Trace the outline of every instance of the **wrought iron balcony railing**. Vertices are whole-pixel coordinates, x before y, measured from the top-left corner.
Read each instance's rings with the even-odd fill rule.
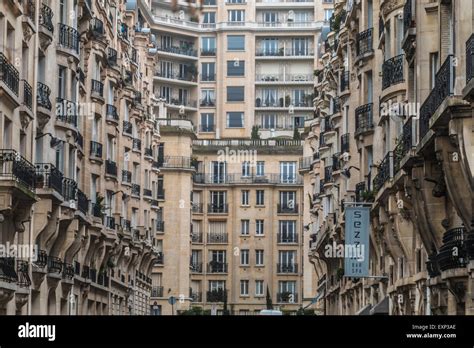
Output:
[[[277,273],[297,273],[298,271],[298,264],[296,263],[278,263],[277,266]]]
[[[119,121],[119,114],[118,116],[117,108],[113,105],[107,104],[106,107],[106,115],[107,119],[117,122]]]
[[[277,293],[277,302],[280,303],[297,303],[298,299],[298,294],[293,292],[281,292]]]
[[[0,280],[11,283],[16,282],[18,278],[18,276],[16,272],[15,263],[15,258],[10,258],[3,257],[1,258],[0,259]]]
[[[374,177],[373,182],[374,187],[376,191],[379,191],[383,186],[389,179],[393,178],[394,174],[394,163],[393,152],[391,150],[384,158],[378,168],[378,174]]]
[[[164,287],[162,286],[153,286],[151,292],[151,297],[163,297],[163,296],[164,290],[163,292]]]
[[[165,222],[163,221],[158,220],[157,222],[156,220],[156,230],[157,232],[161,232],[161,233],[165,232]]]
[[[363,105],[359,107],[355,110],[356,126],[356,134],[358,134],[372,130],[374,128],[373,117],[373,104],[371,103],[369,104]]]
[[[122,181],[123,183],[127,183],[131,184],[132,179],[132,175],[131,171],[126,170],[122,170]]]
[[[137,138],[133,138],[132,141],[132,149],[135,151],[141,151],[141,139]]]
[[[466,82],[469,83],[473,78],[474,80],[474,34],[472,34],[468,41],[466,43]]]
[[[192,261],[191,260],[190,267],[191,272],[196,273],[202,273],[203,271],[202,262],[198,262]]]
[[[385,89],[391,86],[404,82],[404,66],[405,56],[402,54],[385,61],[382,66],[382,88]]]
[[[139,198],[140,194],[140,185],[133,183],[132,182],[131,193],[134,196],[138,196]]]
[[[163,158],[159,158],[158,160],[160,167],[165,168],[173,168],[190,169],[195,168],[195,162],[190,157],[176,156],[166,156]]]
[[[190,297],[192,302],[202,302],[202,294],[201,292],[197,292],[191,291],[190,293]]]
[[[109,159],[107,159],[105,163],[106,173],[106,174],[114,176],[117,176],[117,166],[116,162],[113,161]]]
[[[98,37],[104,36],[105,34],[104,26],[103,21],[97,18],[92,18],[90,22],[90,29],[93,35],[93,36]]]
[[[104,219],[104,225],[108,228],[114,230],[116,229],[116,225],[115,218],[111,216],[105,216]]]
[[[37,82],[37,105],[50,111],[52,110],[52,105],[50,97],[51,91],[49,87],[45,84],[41,82]]]
[[[203,233],[201,232],[193,232],[191,235],[191,239],[192,243],[196,243],[199,244],[203,243]]]
[[[203,203],[192,203],[191,209],[193,213],[201,213],[202,215],[203,211]]]
[[[45,28],[52,33],[54,32],[54,27],[52,19],[54,14],[53,13],[52,9],[43,3],[40,10],[39,23],[41,26]]]
[[[465,242],[467,238],[467,231],[464,227],[460,227],[449,230],[444,234],[443,239],[443,244],[436,258],[441,271],[445,271],[450,269],[459,268],[463,268],[467,265],[469,261],[465,246]],[[454,249],[458,252],[453,252]]]
[[[419,131],[420,141],[426,135],[429,129],[429,120],[447,97],[453,95],[454,91],[455,69],[454,55],[449,55],[437,73],[435,79],[435,84],[433,89],[423,104],[420,109]]]
[[[97,80],[91,80],[91,89],[92,93],[94,93],[101,97],[103,97],[103,83]]]
[[[277,235],[277,242],[280,244],[291,244],[298,243],[298,235],[295,231],[295,233],[281,233],[280,231]]]
[[[350,150],[350,134],[348,133],[341,135],[341,152],[349,152]]]
[[[133,126],[131,122],[123,120],[123,133],[126,134],[130,135],[132,134]]]
[[[85,193],[83,192],[79,189],[77,189],[77,204],[79,211],[80,211],[84,214],[87,214],[89,210],[89,201]]]
[[[406,0],[404,7],[403,14],[404,33],[406,34],[407,31],[415,25],[415,18],[413,12],[414,1],[412,0]]]
[[[31,279],[29,273],[29,265],[28,261],[18,260],[17,261],[17,273],[18,277],[17,282],[18,286],[22,288],[27,288],[32,284]]]
[[[48,256],[48,272],[51,273],[56,273],[60,274],[62,272],[63,264],[61,258],[52,256]]]
[[[197,50],[193,49],[192,47],[186,48],[175,46],[163,46],[159,45],[156,47],[158,51],[160,51],[175,54],[184,55],[193,57],[197,57]]]
[[[117,66],[117,51],[114,49],[110,47],[107,50],[107,61],[110,67],[111,66]]]
[[[63,278],[67,279],[71,279],[74,277],[75,273],[75,269],[73,265],[68,263],[64,263],[63,266]]]
[[[228,264],[223,262],[212,261],[207,264],[207,273],[227,273],[228,271]]]
[[[79,32],[74,28],[62,23],[58,23],[59,31],[59,43],[62,47],[73,50],[77,53],[79,53]]]
[[[143,188],[143,196],[146,197],[151,198],[152,196],[152,190],[145,188]]]
[[[47,264],[48,256],[46,251],[44,250],[38,250],[36,261],[34,261],[34,264],[39,268],[44,268]]]
[[[35,188],[42,188],[47,189],[51,188],[61,195],[63,194],[62,189],[63,175],[54,165],[47,163],[38,163],[34,165],[36,169]]]
[[[207,291],[207,302],[223,302],[226,300],[227,296],[227,290],[221,289],[217,289],[219,290]]]
[[[35,181],[36,171],[35,166],[14,150],[10,149],[0,149],[0,179],[16,181],[20,184],[24,185],[27,189],[32,190],[35,186]]]
[[[222,204],[208,204],[208,213],[215,214],[227,214],[228,212],[228,204],[224,203]]]
[[[228,243],[228,235],[227,233],[223,233],[211,232],[207,234],[207,243],[218,243],[216,244],[225,243],[223,244]]]
[[[282,214],[293,214],[298,213],[299,209],[298,208],[298,204],[292,203],[294,204],[287,203],[283,203],[285,204],[277,204],[277,213]]]
[[[362,32],[357,34],[356,41],[356,48],[357,56],[361,56],[368,53],[373,51],[373,27]]]
[[[64,99],[58,97],[56,100],[56,119],[62,122],[77,128],[78,120],[78,110],[77,105],[75,102]]]
[[[19,94],[19,73],[17,69],[9,62],[4,54],[0,52],[0,79],[17,97]]]
[[[311,165],[311,164],[313,161],[313,157],[304,157],[299,159],[299,169],[302,170],[306,170],[310,169]]]
[[[350,85],[350,72],[348,71],[342,71],[340,77],[340,92],[342,92],[348,90]]]
[[[30,111],[32,111],[33,103],[33,91],[31,86],[26,80],[22,80],[23,86],[23,97],[22,104],[26,106]],[[1,62],[0,64],[1,66]]]
[[[91,140],[90,143],[90,155],[91,157],[102,158],[102,144]]]

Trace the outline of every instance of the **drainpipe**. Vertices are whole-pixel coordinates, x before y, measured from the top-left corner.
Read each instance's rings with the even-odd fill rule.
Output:
[[[426,288],[426,306],[425,315],[432,315],[431,310],[431,293],[430,288],[428,285]]]

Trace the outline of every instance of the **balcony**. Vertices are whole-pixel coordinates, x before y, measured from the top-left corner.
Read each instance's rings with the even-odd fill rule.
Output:
[[[131,184],[132,177],[132,173],[130,171],[126,170],[122,170],[122,183],[126,183]]]
[[[193,83],[193,84],[197,83],[197,80],[196,75],[189,73],[184,74],[177,71],[165,71],[157,70],[155,73],[155,77],[170,80],[179,81],[187,83]]]
[[[73,278],[74,278],[75,273],[75,269],[73,265],[68,263],[63,263],[63,278],[66,279],[70,280]]]
[[[152,194],[152,190],[145,188],[143,188],[143,196],[147,198],[151,198],[153,196]]]
[[[29,265],[28,261],[18,260],[17,261],[17,274],[18,278],[17,279],[17,283],[20,288],[29,288],[31,284],[31,279],[29,273]]]
[[[407,32],[407,31],[416,25],[415,19],[416,21],[416,19],[413,12],[414,1],[412,0],[406,0],[404,7],[403,14],[403,25],[405,36]]]
[[[190,267],[191,272],[194,273],[202,273],[203,271],[202,262],[198,262],[194,261],[191,260]]]
[[[298,204],[293,204],[288,203],[284,204],[277,204],[277,213],[280,214],[297,214],[298,212]]]
[[[221,174],[217,175],[213,174],[197,173],[193,177],[194,183],[203,184],[212,184],[216,185],[227,184],[265,184],[288,185],[303,185],[303,178],[301,175],[297,174],[290,175],[276,174],[256,175],[252,174],[244,176],[240,173],[230,174],[225,175]]]
[[[145,147],[144,150],[144,156],[146,157],[150,157],[148,158],[153,159],[153,151],[151,147]]]
[[[129,30],[128,26],[124,23],[119,23],[118,26],[118,34],[119,38],[127,42],[129,41]]]
[[[90,156],[98,159],[102,159],[102,144],[95,141],[90,141]]]
[[[58,24],[59,30],[59,44],[62,48],[66,48],[67,49],[72,50],[77,54],[79,54],[79,34],[77,30],[76,29],[65,24],[60,23]]]
[[[105,216],[104,219],[104,223],[105,227],[106,227],[112,230],[115,230],[116,227],[115,218],[111,216]]]
[[[85,216],[88,212],[89,210],[89,201],[86,195],[79,189],[77,189],[77,202],[78,210],[84,214]]]
[[[200,100],[200,106],[203,107],[215,107],[216,105],[216,100],[212,98],[205,98]]]
[[[465,245],[468,236],[467,231],[464,227],[460,227],[449,230],[444,234],[443,239],[443,244],[436,258],[438,264],[441,271],[446,271],[451,269],[460,268],[465,268],[469,261],[466,250]],[[456,254],[453,250],[457,250]]]
[[[131,122],[123,120],[123,133],[131,136],[132,134],[133,126]]]
[[[294,84],[314,84],[314,78],[312,74],[257,74],[255,79],[256,83],[261,82],[267,84],[279,84],[283,83]]]
[[[216,56],[216,50],[215,48],[211,49],[209,49],[201,48],[200,55],[203,56]]]
[[[223,302],[226,300],[227,296],[227,290],[221,289],[217,289],[219,290],[207,291],[207,302],[213,303],[218,302]]]
[[[290,273],[297,273],[298,271],[298,264],[294,263],[278,263],[277,266],[277,273],[285,273],[283,274]]]
[[[74,102],[57,97],[56,102],[56,118],[57,120],[74,128],[77,128],[78,120],[78,111],[77,104]]]
[[[166,102],[169,108],[180,108],[184,107],[185,108],[189,108],[196,109],[197,107],[197,101],[195,100],[185,100],[178,98],[172,98]]]
[[[75,180],[68,178],[64,177],[62,183],[62,195],[65,201],[67,202],[76,200],[77,186],[77,184]]]
[[[200,74],[200,81],[203,82],[215,82],[216,80],[216,74],[215,72],[213,73]]]
[[[137,138],[133,138],[132,141],[132,150],[134,151],[141,152],[141,140]]]
[[[15,150],[7,149],[0,149],[0,180],[10,180],[15,182],[27,188],[28,190],[33,191],[35,184],[36,169],[33,165],[17,152]]]
[[[200,292],[196,292],[191,290],[190,293],[190,297],[192,302],[194,303],[198,302],[202,302],[202,293]]]
[[[298,243],[298,234],[296,233],[283,233],[279,232],[277,235],[277,243],[280,244],[294,244]]]
[[[117,51],[114,49],[109,47],[107,50],[107,62],[110,67],[116,67],[117,65]]]
[[[297,303],[298,299],[298,295],[297,293],[287,292],[279,292],[281,293],[277,293],[277,302],[280,303]]]
[[[313,48],[306,47],[298,48],[286,48],[282,47],[274,49],[273,48],[257,47],[256,52],[256,60],[260,57],[271,57],[275,58],[280,57],[289,58],[287,57],[300,58],[310,58],[314,57],[314,52]]]
[[[52,189],[62,196],[62,189],[63,175],[54,165],[47,163],[36,163],[35,166],[36,170],[35,187],[41,189]]]
[[[450,54],[437,73],[435,79],[435,86],[425,101],[420,108],[419,132],[420,140],[427,134],[430,127],[429,125],[430,119],[448,96],[452,96],[454,92],[454,82],[455,76],[454,71],[455,69],[454,56]]]
[[[382,188],[385,183],[394,176],[394,159],[393,152],[389,151],[384,158],[381,163],[378,167],[378,174],[374,177],[373,182],[374,188],[377,192]]]
[[[197,50],[196,50],[192,47],[188,47],[168,46],[163,46],[159,45],[155,48],[160,52],[168,53],[174,55],[178,55],[197,58]]]
[[[91,80],[91,90],[92,94],[97,96],[101,98],[103,98],[103,83],[99,81],[95,80]]]
[[[469,84],[474,78],[474,34],[473,34],[466,43],[466,84]]]
[[[357,56],[360,57],[373,52],[373,27],[362,32],[357,34],[356,41],[356,48]]]
[[[371,103],[359,107],[355,110],[356,126],[356,136],[366,132],[373,131],[374,127],[373,118],[373,104]]]
[[[207,243],[210,244],[224,244],[228,243],[228,235],[227,233],[223,233],[211,232],[207,234]]]
[[[17,69],[9,62],[3,53],[0,53],[0,80],[15,96],[19,97],[19,73]]]
[[[33,109],[33,93],[32,88],[26,80],[21,80],[21,81],[23,85],[23,97],[21,101],[24,106],[30,111],[34,110]]]
[[[313,162],[313,157],[304,157],[299,159],[299,170],[310,170],[312,162]]]
[[[151,296],[152,298],[156,298],[163,297],[164,289],[164,287],[162,286],[153,286],[151,292]]]
[[[157,197],[158,200],[164,200],[165,198],[165,190],[163,189],[158,188]]]
[[[8,282],[9,283],[13,283],[17,281],[18,277],[15,267],[15,258],[7,258],[3,257],[1,258],[0,259],[0,281]]]
[[[212,261],[207,264],[207,273],[227,273],[228,271],[228,264],[226,263],[216,261]]]
[[[48,256],[45,250],[38,250],[37,258],[36,261],[34,261],[35,266],[42,269],[45,267],[46,267],[48,260]]]
[[[53,12],[52,9],[43,3],[41,7],[39,18],[39,23],[40,25],[51,33],[55,32],[54,31],[54,26],[52,20],[53,16]]]
[[[382,66],[382,89],[385,89],[397,84],[404,82],[404,66],[405,56],[402,54],[385,61]]]
[[[58,257],[48,256],[48,273],[56,273],[60,274],[62,272],[63,264],[62,260]]]
[[[193,232],[191,235],[191,239],[192,243],[198,244],[202,244],[203,242],[203,233],[201,232]]]
[[[120,221],[120,225],[123,230],[127,232],[131,232],[131,221],[123,218],[121,216]]]
[[[228,214],[228,204],[208,204],[208,213],[211,214]]]
[[[52,104],[50,98],[51,91],[49,87],[46,85],[38,81],[37,86],[37,103],[38,107],[41,107],[50,111],[52,110]]]
[[[195,169],[195,164],[190,157],[176,156],[165,156],[164,158],[160,159],[158,159],[158,161],[160,168],[177,169]]]
[[[131,191],[131,195],[136,197],[140,197],[140,185],[133,183],[132,184]]]
[[[90,22],[90,30],[94,38],[101,38],[101,37],[105,36],[105,31],[103,21],[97,18],[92,18]]]
[[[109,175],[116,177],[117,175],[117,163],[109,159],[107,159],[105,163],[105,172],[108,176]]]

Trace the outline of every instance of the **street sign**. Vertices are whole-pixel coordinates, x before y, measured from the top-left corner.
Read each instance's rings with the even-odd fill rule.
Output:
[[[168,303],[172,305],[174,305],[176,302],[176,297],[172,296],[171,295],[168,299]]]

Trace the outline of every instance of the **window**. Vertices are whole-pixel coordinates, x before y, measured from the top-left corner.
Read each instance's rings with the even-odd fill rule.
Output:
[[[214,12],[206,12],[204,13],[203,14],[203,24],[215,24],[216,22],[216,13]]]
[[[249,250],[247,249],[241,249],[241,265],[244,266],[248,266],[249,264]]]
[[[248,296],[249,294],[249,280],[241,280],[240,283],[240,295],[243,296]]]
[[[228,112],[227,115],[227,127],[230,128],[243,128],[244,126],[244,113],[242,112]]]
[[[215,63],[211,62],[209,63],[202,63],[201,68],[202,66],[202,81],[215,81]]]
[[[216,4],[216,0],[204,0],[203,3],[203,5],[208,6],[215,6]]]
[[[264,264],[264,250],[260,249],[256,250],[256,265],[259,266],[263,266]]]
[[[261,118],[261,123],[260,125],[262,129],[275,129],[277,125],[277,116],[274,114],[263,114]]]
[[[214,113],[205,113],[201,114],[201,132],[213,132],[214,130]]]
[[[294,303],[296,300],[296,282],[294,281],[279,281],[279,297],[278,302],[285,302]]]
[[[211,205],[216,209],[223,209],[225,204],[226,204],[226,192],[224,191],[212,191],[210,192],[211,198]]]
[[[236,87],[232,86],[234,87],[227,87],[227,101],[230,102],[237,102],[244,101],[244,86],[240,86]]]
[[[264,24],[267,26],[272,26],[277,23],[278,23],[278,13],[276,12],[265,12],[262,17],[263,19]]]
[[[202,97],[201,98],[201,103],[200,101],[201,106],[208,106],[210,107],[215,106],[215,90],[213,89],[203,89],[201,92]]]
[[[281,243],[295,243],[297,242],[296,229],[296,221],[291,221],[284,220],[280,221],[279,222],[279,229],[278,242]]]
[[[227,76],[231,77],[234,76],[244,76],[245,74],[245,61],[241,60],[230,60],[232,61],[227,61]]]
[[[282,183],[295,183],[296,181],[296,162],[280,162],[280,179]]]
[[[249,161],[244,161],[242,164],[242,177],[249,177],[250,175],[250,171],[251,165]]]
[[[294,191],[281,191],[280,194],[280,204],[282,208],[291,209],[293,209],[295,207],[296,201],[296,192]]]
[[[210,56],[212,56],[216,54],[216,38],[214,37],[203,37],[201,43],[201,55]]]
[[[256,193],[256,205],[259,206],[263,206],[265,204],[264,199],[264,190],[257,190]]]
[[[225,288],[225,281],[219,280],[213,280],[209,281],[209,291],[213,291],[224,290]]]
[[[332,9],[325,9],[324,12],[324,19],[325,21],[329,21],[332,16],[334,12],[334,10]]]
[[[276,54],[279,53],[278,43],[278,39],[274,38],[265,38],[263,41],[263,55],[268,56],[278,55]]]
[[[264,235],[264,220],[256,220],[256,234],[257,236],[261,236]]]
[[[242,196],[241,203],[242,205],[247,206],[249,205],[249,192],[248,190],[244,190],[240,192],[242,193],[242,194],[241,198]]]
[[[255,296],[264,296],[264,281],[262,280],[256,280],[255,283]]]
[[[309,42],[308,38],[293,38],[292,41],[293,55],[300,56],[304,56],[309,55],[309,49],[308,51],[309,46]]]
[[[63,66],[59,66],[58,71],[58,98],[63,99],[67,98],[66,97],[66,74],[67,68]],[[67,113],[65,112],[64,114],[66,115]]]
[[[245,2],[245,0],[228,0],[225,2],[232,4],[244,4]]]
[[[433,89],[435,84],[436,76],[438,68],[438,61],[439,57],[438,52],[433,52],[435,53],[430,53],[430,62],[429,66],[430,72],[430,89]]]
[[[249,235],[250,224],[250,220],[241,220],[241,235]]]
[[[267,107],[278,106],[277,99],[278,101],[278,96],[277,89],[264,89],[262,92],[263,106]]]
[[[263,161],[257,161],[256,170],[256,175],[259,176],[264,176],[265,174],[265,162]]]
[[[222,162],[214,161],[209,165],[211,166],[210,170],[212,183],[224,183],[226,178],[226,162]]]
[[[227,38],[227,47],[228,51],[244,51],[245,49],[245,36],[243,35],[228,35]]]
[[[243,10],[229,10],[228,13],[228,22],[245,22],[245,11]]]

